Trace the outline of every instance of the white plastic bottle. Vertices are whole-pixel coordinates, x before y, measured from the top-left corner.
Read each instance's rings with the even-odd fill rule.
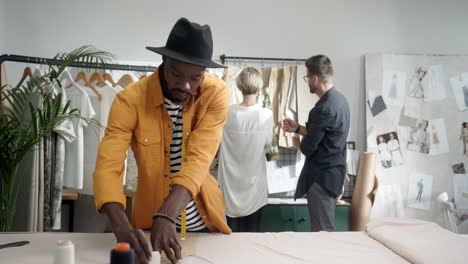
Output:
[[[58,240],[57,243],[55,250],[53,264],[75,264],[75,255],[74,244],[69,240]]]

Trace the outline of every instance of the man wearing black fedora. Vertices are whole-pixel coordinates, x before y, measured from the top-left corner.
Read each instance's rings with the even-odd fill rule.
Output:
[[[215,179],[209,173],[209,167],[219,146],[228,110],[228,91],[224,81],[205,72],[205,68],[219,68],[224,66],[212,61],[213,45],[211,31],[208,25],[201,26],[182,17],[175,24],[164,47],[146,47],[150,50],[162,55],[164,61],[153,74],[129,86],[115,97],[110,113],[105,135],[99,147],[94,178],[94,189],[96,206],[109,220],[117,240],[129,242],[135,250],[139,263],[147,263],[151,256],[151,252],[141,229],[151,229],[151,245],[153,250],[164,251],[173,264],[182,257],[177,232],[183,222],[188,231],[202,231],[230,233],[230,228],[226,225],[224,215],[225,207],[221,192]],[[133,218],[131,224],[124,211],[125,201],[122,185],[125,156],[130,144],[138,164],[138,186],[133,205]],[[184,209],[187,221],[180,221],[180,216]]]

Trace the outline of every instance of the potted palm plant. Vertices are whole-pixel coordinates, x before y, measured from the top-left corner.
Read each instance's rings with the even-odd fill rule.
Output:
[[[91,46],[84,46],[68,53],[59,53],[54,58],[54,63],[50,63],[48,73],[37,78],[33,78],[20,87],[12,87],[7,85],[0,88],[1,95],[0,110],[0,232],[10,231],[15,210],[19,189],[22,179],[17,173],[20,162],[29,152],[35,149],[40,141],[65,120],[71,118],[83,118],[77,109],[70,109],[70,101],[64,107],[61,101],[61,94],[54,96],[51,88],[67,67],[77,62],[86,67],[90,67],[95,63],[106,65],[113,57],[110,53],[98,50]],[[32,100],[42,91],[36,87],[41,87],[44,92],[39,107],[34,105]]]

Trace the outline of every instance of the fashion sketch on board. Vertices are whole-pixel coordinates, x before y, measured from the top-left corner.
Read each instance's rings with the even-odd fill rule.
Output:
[[[387,135],[389,135],[388,146],[392,159],[392,167],[398,166],[403,164],[403,159],[397,134],[396,132],[391,132]]]
[[[463,154],[464,156],[468,156],[468,122],[463,122],[462,125],[461,131],[460,138],[462,142],[463,148]]]
[[[430,123],[426,120],[421,120],[421,119],[417,121],[415,126],[408,129],[410,129],[408,139],[408,143],[407,147],[409,150],[416,151],[421,153],[428,154],[430,149],[430,134],[428,131],[428,123]]]
[[[412,80],[409,87],[409,91],[408,96],[419,98],[424,98],[424,87],[426,83],[425,78],[427,74],[427,70],[422,67],[418,67]]]
[[[403,158],[398,137],[397,132],[392,132],[385,134],[377,136],[377,145],[382,165],[385,168],[389,168],[399,166],[403,164]]]
[[[422,177],[417,183],[417,193],[416,202],[420,203],[421,201],[422,194],[424,189],[424,185]]]
[[[465,86],[462,86],[463,95],[465,107],[468,107],[468,87],[467,85],[463,85]]]
[[[462,74],[454,76],[450,78],[450,82],[453,92],[457,106],[459,111],[465,111],[468,107],[468,78],[466,78],[462,77],[466,75],[468,77],[468,73],[466,73],[462,75]]]
[[[403,107],[404,103],[406,76],[406,72],[392,71],[385,71],[383,74],[383,79],[382,94],[384,101],[385,99],[386,104],[390,106]]]
[[[390,168],[391,166],[391,156],[390,152],[388,148],[388,145],[384,137],[382,136],[378,136],[377,141],[378,141],[377,144],[380,157],[381,163],[384,168]]]
[[[449,152],[449,147],[447,137],[447,131],[445,127],[445,121],[442,117],[437,119],[433,119],[429,121],[430,143],[430,148],[429,155],[437,155],[447,153]]]
[[[408,188],[408,207],[420,209],[426,209],[424,210],[430,209],[431,205],[432,187],[432,175],[429,175],[421,173],[413,172],[410,176]]]

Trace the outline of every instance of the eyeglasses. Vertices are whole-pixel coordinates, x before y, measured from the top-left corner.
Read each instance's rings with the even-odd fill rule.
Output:
[[[310,77],[315,75],[317,74],[308,74],[310,75],[303,76],[304,81],[307,83],[309,83],[309,81]]]

